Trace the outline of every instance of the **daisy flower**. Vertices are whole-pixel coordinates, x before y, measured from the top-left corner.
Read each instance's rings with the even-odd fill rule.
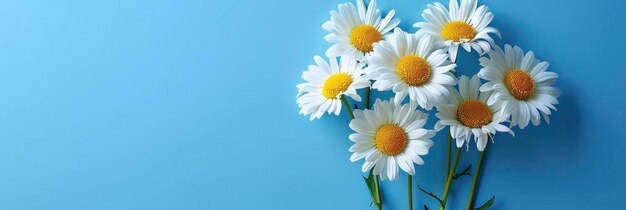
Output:
[[[473,133],[473,135],[479,151],[483,151],[488,142],[488,137],[493,137],[497,132],[507,132],[514,136],[513,130],[501,124],[508,119],[508,115],[501,111],[501,104],[499,101],[488,106],[488,101],[491,96],[491,92],[478,92],[481,84],[478,76],[474,75],[471,80],[465,76],[461,76],[458,86],[458,91],[453,89],[449,100],[450,104],[441,105],[437,107],[438,112],[436,115],[439,119],[435,126],[435,130],[440,130],[449,125],[451,135],[456,141],[457,148],[461,148],[464,144],[468,144]]]
[[[447,88],[456,84],[456,80],[451,72],[457,66],[448,60],[448,54],[442,49],[435,49],[433,38],[429,35],[408,34],[397,27],[387,40],[374,44],[375,50],[368,59],[368,66],[365,73],[371,78],[376,80],[372,87],[381,91],[392,90],[395,94],[395,103],[400,104],[408,95],[411,100],[418,103],[422,107],[429,110],[436,104],[444,101],[443,96],[450,94]]]
[[[352,3],[346,3],[338,5],[339,12],[331,11],[331,20],[323,24],[322,27],[331,33],[324,37],[326,40],[335,44],[327,50],[326,55],[331,56],[352,55],[360,61],[363,61],[368,54],[372,52],[373,48],[373,44],[385,39],[385,35],[398,25],[400,21],[398,18],[393,18],[395,11],[391,10],[384,19],[381,19],[381,12],[376,7],[376,1],[372,0],[367,8],[362,0],[357,0],[358,12],[354,7]]]
[[[489,35],[489,32],[500,36],[500,32],[496,29],[488,26],[493,19],[493,15],[486,6],[482,5],[477,8],[477,0],[461,0],[461,4],[459,8],[457,0],[450,0],[449,9],[437,2],[433,5],[429,4],[427,9],[422,14],[423,18],[428,22],[419,22],[414,24],[414,27],[418,27],[422,30],[432,35],[439,43],[443,43],[448,50],[451,57],[452,62],[456,62],[457,53],[459,46],[463,47],[467,52],[471,52],[472,47],[481,55],[491,50],[491,46],[495,45],[493,40]]]
[[[339,64],[336,57],[329,58],[330,64],[318,55],[314,57],[316,65],[310,65],[307,71],[303,71],[302,78],[308,82],[296,85],[299,90],[297,102],[300,109],[300,114],[306,115],[310,115],[310,120],[319,119],[325,112],[339,115],[342,105],[340,100],[343,95],[347,96],[357,101],[361,100],[356,90],[362,88],[369,87],[370,81],[362,74],[365,63],[360,63],[351,56],[341,56]]]
[[[428,130],[423,128],[427,118],[427,114],[416,110],[417,106],[412,104],[399,105],[389,101],[383,101],[377,99],[372,110],[354,110],[355,118],[350,122],[349,127],[357,132],[350,135],[349,139],[356,143],[348,150],[354,154],[349,158],[353,162],[364,158],[365,162],[361,171],[366,172],[373,168],[374,175],[381,175],[382,179],[387,179],[394,180],[397,176],[399,167],[404,171],[411,175],[415,173],[414,163],[421,165],[425,164],[420,156],[428,154],[429,149],[434,143],[430,139],[437,133],[433,130]]]
[[[489,58],[480,58],[480,65],[484,67],[479,71],[478,76],[489,81],[480,87],[480,91],[494,91],[492,99],[488,104],[493,104],[501,100],[504,111],[511,114],[511,126],[518,126],[522,129],[526,127],[531,122],[536,126],[540,124],[540,112],[548,124],[549,122],[550,109],[557,111],[554,105],[558,104],[558,98],[560,94],[560,90],[552,86],[558,77],[557,73],[546,71],[549,65],[548,62],[541,62],[535,58],[534,53],[531,51],[525,54],[522,49],[517,46],[513,47],[506,45],[504,51],[500,48],[496,46],[494,51],[488,52]]]

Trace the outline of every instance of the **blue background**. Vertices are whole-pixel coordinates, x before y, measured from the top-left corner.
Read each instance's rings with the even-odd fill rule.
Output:
[[[298,114],[295,85],[302,82],[301,72],[331,45],[322,39],[326,33],[320,26],[343,0],[203,1],[122,0],[108,1],[45,1],[15,0],[0,3],[0,209],[368,209],[370,198],[360,174],[361,162],[349,162],[349,115],[327,116],[313,122]],[[488,153],[477,202],[482,203],[494,194],[498,197],[492,209],[619,209],[626,193],[625,122],[624,64],[625,3],[615,0],[580,3],[538,0],[514,1],[484,0],[496,16],[491,25],[502,31],[503,37],[498,43],[511,43],[536,52],[538,58],[551,62],[550,70],[561,75],[556,85],[564,91],[550,125],[516,130],[517,138],[500,133]],[[442,194],[445,159],[445,133],[440,133],[425,165],[419,167],[415,180],[431,191]],[[385,12],[395,8],[403,29],[413,32],[412,23],[422,20],[421,13],[431,1],[381,0],[378,7]],[[403,173],[397,181],[382,183],[386,209],[406,209],[406,177]],[[462,209],[468,194],[471,176],[455,181],[449,209]],[[479,69],[476,53],[461,53],[458,72],[470,75]],[[414,200],[417,209],[425,203],[434,209],[437,203],[415,189]],[[462,155],[459,168],[476,161],[477,153],[473,147]]]

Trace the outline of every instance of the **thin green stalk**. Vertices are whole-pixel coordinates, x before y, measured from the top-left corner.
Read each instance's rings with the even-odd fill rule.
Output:
[[[487,142],[487,144],[482,152],[480,152],[479,156],[478,163],[475,174],[473,178],[472,186],[471,189],[467,203],[466,208],[466,210],[470,210],[473,209],[473,205],[475,192],[477,184],[481,169],[482,164],[489,142]]]
[[[409,174],[408,177],[408,206],[409,208],[407,209],[411,210],[413,209],[412,194],[413,196],[412,189],[412,175]]]
[[[375,178],[375,185],[376,191],[378,195],[379,201],[378,210],[382,210],[383,200],[382,195],[380,190],[379,179],[379,175],[376,175]]]
[[[345,96],[342,95],[341,97],[341,101],[343,102],[344,107],[346,107],[346,109],[353,120],[355,118],[353,113],[352,109],[346,99]]]
[[[448,175],[450,170],[451,159],[452,141],[451,133],[449,133],[448,138],[448,143],[447,158],[446,175],[445,173],[446,177],[445,182],[447,182]]]
[[[457,167],[461,151],[461,148],[457,148],[453,165],[448,175],[445,187],[444,189],[444,193],[442,199],[442,204],[443,204],[440,208],[440,210],[446,209],[445,208],[446,202],[448,197],[449,189],[450,191],[450,186],[452,181],[452,177],[453,177]]]

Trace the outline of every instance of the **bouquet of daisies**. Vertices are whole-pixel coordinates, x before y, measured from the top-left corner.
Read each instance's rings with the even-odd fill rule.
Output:
[[[476,0],[450,0],[448,7],[438,3],[431,5],[421,14],[425,21],[413,24],[420,29],[415,33],[408,33],[397,27],[400,22],[393,9],[384,16],[377,8],[374,0],[367,5],[361,0],[357,0],[356,8],[352,3],[339,4],[338,11],[331,11],[331,19],[321,26],[330,33],[324,39],[334,44],[326,51],[327,59],[315,55],[314,62],[301,76],[306,82],[298,85],[297,101],[301,114],[309,115],[311,120],[322,118],[325,113],[339,115],[344,108],[353,119],[348,125],[355,132],[348,137],[354,143],[348,150],[352,152],[351,161],[364,160],[361,172],[368,173],[365,181],[372,197],[372,203],[382,210],[383,203],[380,180],[395,180],[401,170],[408,174],[409,208],[412,209],[412,176],[415,172],[415,164],[423,165],[424,161],[421,156],[427,155],[434,143],[431,139],[445,127],[449,127],[446,181],[442,196],[420,189],[438,201],[441,209],[445,209],[452,181],[460,176],[469,174],[469,168],[457,173],[457,166],[464,144],[468,149],[471,139],[480,152],[466,209],[474,209],[473,198],[485,151],[497,132],[506,132],[514,136],[513,127],[525,128],[531,121],[537,127],[543,118],[549,124],[549,116],[555,108],[560,91],[552,86],[558,77],[556,73],[547,71],[548,63],[537,59],[532,51],[526,52],[516,46],[505,45],[503,49],[495,44],[492,35],[500,36],[500,32],[489,25],[494,16],[485,5],[478,6]],[[482,67],[477,75],[467,76],[455,74],[458,48],[477,52]],[[396,95],[389,100],[376,99],[372,107],[370,101],[371,88],[380,91],[391,91]],[[429,115],[424,112],[434,109],[438,120],[433,129],[424,128]],[[353,110],[348,101],[348,97],[358,102],[363,102],[364,110]],[[494,202],[493,198],[477,209],[487,209]],[[366,89],[363,98],[356,91],[360,89]],[[452,159],[452,145],[456,145],[457,149]]]

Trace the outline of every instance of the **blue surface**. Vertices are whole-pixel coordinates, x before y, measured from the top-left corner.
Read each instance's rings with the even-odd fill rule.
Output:
[[[329,11],[345,0],[205,1],[0,1],[0,180],[0,209],[216,209],[368,209],[369,195],[360,176],[361,162],[350,163],[348,117],[345,112],[339,117],[326,116],[313,122],[298,114],[295,85],[302,82],[301,72],[331,45],[322,39],[326,33],[320,25],[329,18]],[[502,31],[504,42],[519,45],[551,63],[550,70],[561,74],[556,84],[563,92],[551,125],[518,130],[516,138],[499,133],[487,157],[477,203],[482,203],[494,194],[498,197],[492,209],[621,209],[622,199],[626,195],[625,120],[626,95],[624,85],[626,59],[623,23],[626,19],[625,3],[617,0],[580,3],[538,0],[512,1],[484,0],[496,16],[492,25]],[[443,186],[445,136],[442,132],[415,179],[431,191],[441,194]],[[419,21],[428,1],[382,0],[378,6],[385,12],[395,8],[403,29],[413,32],[412,23]],[[406,176],[402,175],[396,182],[382,182],[386,209],[406,209]],[[460,209],[464,206],[471,179],[466,177],[454,183],[449,209]],[[459,73],[471,74],[478,70],[477,54],[461,53]],[[417,207],[427,203],[433,210],[437,203],[415,190],[414,200]],[[460,167],[476,161],[477,153],[474,148],[462,155]]]

